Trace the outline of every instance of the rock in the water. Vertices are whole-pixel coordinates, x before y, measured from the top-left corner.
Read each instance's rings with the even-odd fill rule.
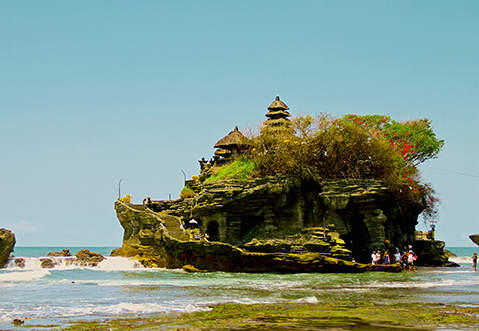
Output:
[[[99,262],[103,261],[104,257],[101,254],[89,251],[89,250],[84,248],[76,253],[75,254],[76,257],[79,265],[82,266],[88,266],[92,267],[93,266],[97,266]]]
[[[41,267],[44,268],[53,268],[55,266],[54,262],[50,259],[43,259],[39,260],[41,261]]]
[[[422,266],[450,267],[458,267],[460,266],[456,263],[448,260],[448,256],[444,250],[445,244],[443,241],[433,240],[416,240],[414,248],[415,253],[418,255],[417,265]]]
[[[14,250],[14,247],[16,242],[14,234],[9,230],[3,228],[1,229],[0,230],[0,268],[3,268],[6,264],[10,255]]]
[[[47,256],[58,257],[68,257],[72,256],[69,250],[70,249],[64,249],[60,252],[51,252],[47,254]]]
[[[369,267],[371,251],[376,250],[395,252],[397,248],[415,244],[415,228],[418,216],[423,209],[419,206],[400,206],[381,181],[375,180],[336,179],[327,180],[306,174],[289,176],[278,174],[248,181],[222,181],[202,182],[198,180],[191,180],[186,183],[196,194],[193,198],[163,201],[151,201],[148,206],[127,204],[116,200],[115,207],[118,218],[124,230],[123,245],[118,252],[121,256],[137,258],[144,266],[153,267],[180,268],[190,264],[199,270],[245,272],[336,272],[397,271],[398,266]]]
[[[21,258],[17,258],[13,261],[15,262],[15,266],[20,268],[24,268],[25,266],[25,259]]]
[[[182,271],[183,269],[184,271],[192,273],[197,272],[208,272],[205,270],[200,270],[191,265],[186,265],[182,267]]]

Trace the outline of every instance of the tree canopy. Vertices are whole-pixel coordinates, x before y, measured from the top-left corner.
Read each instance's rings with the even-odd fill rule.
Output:
[[[349,178],[382,180],[391,192],[396,196],[399,203],[419,205],[429,217],[434,213],[437,199],[430,185],[422,182],[417,167],[421,163],[427,160],[436,158],[444,144],[444,140],[438,140],[432,128],[430,119],[419,119],[403,121],[396,121],[385,115],[362,115],[350,114],[340,117],[324,114],[315,116],[307,115],[293,118],[290,122],[282,123],[279,127],[259,128],[259,134],[250,134],[249,140],[245,145],[241,158],[235,161],[244,164],[245,162],[255,165],[248,167],[251,177],[259,177],[278,173],[289,174],[306,172],[325,179]],[[239,164],[233,164],[234,168]]]

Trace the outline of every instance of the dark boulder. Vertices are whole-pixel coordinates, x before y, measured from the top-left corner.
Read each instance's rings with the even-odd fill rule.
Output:
[[[448,260],[448,254],[444,251],[445,244],[443,241],[433,240],[423,239],[425,240],[416,240],[414,250],[418,257],[416,264],[420,266],[450,267],[458,267],[460,266],[456,263]]]
[[[14,250],[14,247],[16,242],[14,234],[9,230],[3,228],[1,229],[0,230],[0,268],[2,268],[6,265],[10,255]]]

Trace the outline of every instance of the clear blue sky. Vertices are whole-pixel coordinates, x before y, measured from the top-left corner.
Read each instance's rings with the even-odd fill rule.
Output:
[[[265,119],[266,108],[278,94],[294,115],[325,113],[389,114],[395,120],[430,117],[437,135],[447,143],[437,160],[428,161],[422,169],[424,180],[432,183],[442,199],[438,217],[437,236],[449,246],[474,246],[466,236],[479,232],[479,136],[478,132],[479,78],[479,1],[60,1],[0,1],[0,226],[15,231],[18,246],[121,246],[123,232],[112,207],[118,196],[118,182],[122,178],[122,195],[130,193],[137,204],[148,194],[154,199],[177,198],[183,185],[183,171],[190,177],[199,173],[198,159],[212,157],[214,143],[235,128],[255,127]],[[421,223],[417,229],[427,230]]]

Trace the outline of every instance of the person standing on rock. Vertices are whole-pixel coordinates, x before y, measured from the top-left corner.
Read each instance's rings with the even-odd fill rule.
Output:
[[[386,251],[384,255],[384,264],[389,265],[390,263],[390,257],[388,251]]]
[[[376,264],[381,264],[381,251],[378,250],[376,254]]]
[[[396,251],[396,254],[394,255],[395,263],[402,265],[402,256],[398,248]]]
[[[477,257],[478,259],[477,253],[474,253],[472,257],[471,256],[472,260],[472,265],[473,271],[477,271]]]

